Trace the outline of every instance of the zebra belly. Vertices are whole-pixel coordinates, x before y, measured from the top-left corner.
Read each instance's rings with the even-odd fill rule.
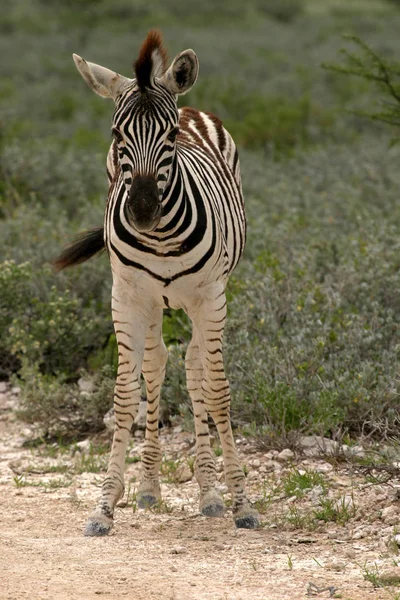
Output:
[[[144,303],[159,308],[183,309],[187,313],[192,313],[205,301],[215,295],[215,290],[223,291],[226,284],[227,277],[223,277],[219,269],[205,269],[198,273],[187,274],[169,281],[168,277],[169,269],[163,270],[166,280],[162,281],[142,270],[122,265],[112,254],[111,261],[114,283],[133,306]]]

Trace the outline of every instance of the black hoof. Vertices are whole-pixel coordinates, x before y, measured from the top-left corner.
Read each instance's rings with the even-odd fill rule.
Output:
[[[210,503],[202,508],[201,512],[204,516],[216,518],[221,517],[224,515],[225,511],[225,506],[221,503]]]
[[[84,536],[98,537],[108,535],[112,527],[113,526],[106,525],[97,521],[89,520],[86,525],[84,532]]]
[[[253,529],[257,529],[259,526],[259,521],[257,517],[253,515],[250,515],[246,516],[236,517],[234,518],[237,529],[238,528]]]
[[[159,502],[159,499],[155,496],[151,494],[142,494],[138,496],[137,501],[137,506],[142,509],[146,509],[151,507],[155,505]]]

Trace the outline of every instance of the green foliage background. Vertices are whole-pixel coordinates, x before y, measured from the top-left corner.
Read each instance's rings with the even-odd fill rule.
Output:
[[[79,436],[102,426],[101,416],[110,404],[116,353],[109,308],[110,274],[106,256],[57,276],[48,263],[79,230],[101,225],[106,197],[105,157],[110,141],[112,104],[90,93],[72,63],[72,52],[128,75],[148,28],[161,27],[171,56],[189,46],[200,56],[200,80],[182,103],[219,114],[239,145],[249,227],[246,254],[228,285],[229,319],[226,334],[225,355],[233,393],[233,422],[246,431],[261,434],[273,442],[295,429],[333,435],[341,431],[388,436],[399,432],[400,276],[399,147],[389,143],[398,132],[353,114],[380,105],[380,94],[368,81],[322,70],[320,64],[336,62],[344,33],[360,36],[379,54],[392,61],[400,60],[400,8],[398,3],[381,0],[231,0],[216,7],[215,2],[186,0],[66,0],[15,0],[4,7],[1,21],[0,152],[0,373],[2,377],[17,376],[23,389],[24,417],[41,424],[45,434]],[[166,314],[164,334],[171,353],[163,399],[167,414],[191,416],[184,384],[183,358],[191,326],[181,312]],[[83,371],[96,382],[96,393],[83,397],[76,384]]]

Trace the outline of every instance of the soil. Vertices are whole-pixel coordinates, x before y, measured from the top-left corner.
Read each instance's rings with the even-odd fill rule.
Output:
[[[256,531],[236,530],[228,510],[224,518],[210,520],[197,514],[198,488],[190,474],[174,471],[174,463],[166,461],[163,468],[165,482],[162,486],[165,503],[155,512],[134,510],[132,491],[139,476],[140,463],[127,464],[127,498],[116,511],[114,531],[106,538],[85,538],[82,533],[85,520],[98,495],[106,457],[100,457],[100,471],[95,473],[76,468],[76,464],[84,465],[85,445],[73,457],[70,452],[52,457],[41,448],[30,449],[23,446],[24,440],[33,433],[15,417],[9,400],[0,405],[0,499],[2,525],[0,536],[0,600],[41,599],[88,600],[104,596],[111,600],[125,598],[135,600],[296,600],[311,597],[326,598],[333,597],[351,600],[384,600],[397,597],[395,587],[376,588],[365,578],[366,568],[382,571],[395,567],[398,558],[388,546],[398,508],[397,492],[399,481],[392,478],[387,484],[371,484],[359,473],[350,472],[348,466],[335,465],[323,458],[294,457],[289,465],[276,459],[278,453],[257,452],[251,443],[239,438],[240,455],[249,472],[248,485],[251,498],[261,506],[266,480],[280,481],[289,468],[313,468],[325,473],[334,493],[353,498],[357,509],[353,517],[344,525],[320,522],[316,530],[298,529],[282,518],[290,505],[304,509],[313,497],[299,499],[277,494],[262,513],[263,527]],[[193,435],[176,428],[171,431],[163,431],[161,436],[166,457],[190,458],[193,453]],[[131,445],[130,456],[134,455],[140,445],[140,433]],[[382,521],[382,510],[391,506],[395,512]]]

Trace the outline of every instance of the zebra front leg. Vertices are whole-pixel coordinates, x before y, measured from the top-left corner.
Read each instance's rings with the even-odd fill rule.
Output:
[[[112,306],[113,318],[118,347],[118,370],[114,395],[115,427],[110,457],[106,476],[102,485],[102,492],[101,497],[96,507],[90,515],[85,528],[85,536],[102,536],[108,534],[113,525],[113,517],[115,505],[124,493],[124,475],[126,450],[130,437],[131,428],[138,410],[141,395],[140,378],[147,324],[147,315],[142,312],[133,313],[131,303],[127,304],[118,299],[118,291],[113,287]]]
[[[192,401],[196,436],[196,448],[195,475],[200,488],[200,503],[199,508],[200,512],[206,516],[213,517],[218,517],[224,514],[225,506],[222,498],[215,488],[216,482],[216,471],[214,457],[211,449],[208,422],[208,415],[204,403],[201,387],[203,376],[203,366],[201,360],[198,336],[194,324],[192,339],[188,347],[185,361],[186,371],[187,387]]]
[[[161,388],[165,375],[165,370],[168,354],[162,336],[162,321],[163,313],[162,309],[157,309],[155,318],[149,328],[146,340],[142,371],[146,383],[147,399],[147,410],[146,433],[142,451],[142,479],[138,490],[137,499],[139,508],[146,508],[152,506],[161,500],[161,493],[159,479],[159,470],[162,457],[158,435],[159,411],[159,404]]]
[[[233,515],[236,526],[240,528],[257,528],[259,524],[258,513],[251,506],[247,498],[245,488],[245,477],[237,456],[230,421],[230,390],[229,383],[225,375],[222,352],[222,341],[226,315],[226,300],[224,292],[216,287],[214,299],[207,299],[195,317],[197,329],[201,335],[201,348],[204,370],[202,384],[202,393],[206,410],[212,417],[217,428],[223,451],[226,483],[232,495],[233,507]]]

